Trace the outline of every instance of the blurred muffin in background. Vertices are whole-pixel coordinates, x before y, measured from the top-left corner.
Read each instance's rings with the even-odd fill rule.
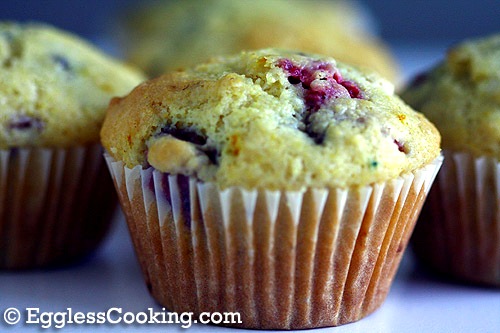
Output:
[[[99,142],[99,133],[109,101],[114,96],[125,94],[144,79],[143,74],[108,57],[90,44],[76,36],[41,23],[30,23],[0,22],[0,248],[0,269],[26,269],[69,264],[81,259],[96,249],[108,231],[116,205],[116,197],[112,182],[107,171]]]
[[[500,33],[491,36],[463,41],[448,51],[445,59],[422,75],[416,77],[412,83],[403,93],[404,100],[431,120],[442,134],[445,161],[418,223],[412,240],[413,248],[421,262],[436,272],[463,281],[500,287],[500,65]]]
[[[373,33],[373,20],[364,9],[353,2],[342,1],[260,0],[247,1],[215,0],[198,1],[194,0],[171,0],[150,2],[127,15],[120,33],[125,55],[129,60],[142,68],[151,76],[156,76],[165,72],[194,65],[205,60],[207,57],[230,54],[241,51],[271,47],[328,55],[349,64],[370,67],[394,83],[398,80],[398,67],[386,46]]]

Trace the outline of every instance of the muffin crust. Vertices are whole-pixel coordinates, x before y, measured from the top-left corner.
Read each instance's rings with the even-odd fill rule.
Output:
[[[233,186],[293,190],[307,187],[360,186],[388,180],[426,165],[440,154],[440,137],[434,126],[421,115],[404,104],[394,93],[392,84],[373,73],[363,72],[328,57],[271,49],[264,49],[216,59],[191,70],[171,73],[141,84],[125,98],[115,98],[110,105],[101,134],[103,144],[114,159],[122,161],[129,167],[137,165],[152,166],[163,172],[193,175],[203,181],[215,182],[222,188]],[[173,154],[171,145],[187,148],[180,154]],[[171,159],[180,159],[177,163],[173,168]]]

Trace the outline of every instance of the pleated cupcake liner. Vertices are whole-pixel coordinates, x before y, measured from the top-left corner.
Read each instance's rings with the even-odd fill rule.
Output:
[[[422,213],[412,240],[412,246],[418,259],[434,271],[455,279],[500,287],[500,164],[496,159],[488,157],[476,157],[466,153],[460,153],[445,151],[445,162]]]
[[[228,326],[265,329],[295,329],[341,325],[358,320],[377,309],[385,299],[424,200],[442,161],[441,157],[422,169],[382,184],[348,189],[308,189],[297,191],[248,190],[236,187],[221,190],[213,183],[204,183],[186,176],[165,174],[153,169],[130,168],[106,155],[107,162],[116,186],[146,283],[153,297],[169,310],[178,312],[191,311],[198,315],[204,312],[240,312],[243,323]]]
[[[27,269],[70,264],[92,252],[104,237],[110,225],[113,213],[117,206],[117,196],[102,155],[102,148],[98,144],[68,148],[16,148],[0,150],[0,269]]]

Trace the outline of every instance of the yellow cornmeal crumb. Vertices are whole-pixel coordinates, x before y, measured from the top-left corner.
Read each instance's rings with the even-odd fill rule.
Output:
[[[216,182],[221,188],[234,187],[296,190],[306,187],[353,186],[385,181],[427,165],[440,154],[440,137],[433,125],[402,102],[393,92],[393,85],[373,73],[365,73],[327,57],[270,49],[265,49],[217,59],[188,71],[171,73],[141,84],[126,97],[114,99],[110,105],[101,133],[103,145],[115,160],[123,161],[129,167],[151,165],[163,172],[175,173],[184,168],[193,155],[206,154],[206,161],[180,173],[194,175],[203,181]],[[196,152],[183,146],[180,158],[173,156],[170,135],[192,146]],[[294,67],[303,69],[300,84],[292,74]],[[316,94],[313,87],[322,93]]]
[[[253,0],[249,1],[227,0],[173,0],[144,5],[132,13],[125,24],[123,36],[123,43],[131,61],[147,71],[153,77],[165,72],[196,65],[208,56],[228,55],[242,51],[273,47],[298,50],[332,56],[341,61],[373,68],[394,82],[398,79],[397,63],[381,40],[375,36],[364,11],[348,1],[332,0]]]
[[[90,45],[76,37],[42,24],[18,24],[11,22],[0,22],[0,148],[33,146],[58,147],[98,142],[100,127],[104,118],[104,113],[110,99],[114,96],[127,93],[145,78],[141,73],[109,58]]]
[[[500,159],[500,33],[483,38],[465,41],[449,50],[445,60],[413,83],[403,94],[403,98],[412,106],[426,115],[439,129],[443,139],[443,149],[467,152],[477,156],[487,155]]]

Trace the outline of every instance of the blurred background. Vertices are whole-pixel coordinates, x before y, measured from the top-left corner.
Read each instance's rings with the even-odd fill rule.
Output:
[[[356,2],[368,9],[375,18],[381,36],[388,42],[398,42],[402,40],[431,41],[449,40],[451,44],[463,38],[477,36],[500,30],[500,1],[496,0],[407,0],[403,1],[391,0],[356,0]],[[122,11],[131,5],[135,5],[144,2],[140,0],[31,0],[18,0],[14,1],[2,0],[0,4],[0,19],[30,20],[40,20],[51,23],[89,38],[102,34],[104,29],[117,12]],[[250,0],[234,0],[238,1],[252,1]]]
[[[496,0],[435,0],[431,1],[417,0],[396,1],[392,0],[355,0],[357,4],[367,11],[373,20],[372,26],[376,34],[382,38],[395,53],[407,75],[425,68],[435,61],[450,46],[463,39],[500,32],[500,1]],[[5,19],[26,21],[33,20],[48,22],[60,28],[68,30],[94,41],[109,40],[116,22],[116,18],[131,8],[146,1],[136,0],[68,0],[1,0],[0,5],[0,19]],[[117,48],[106,44],[110,53],[117,53]],[[252,1],[250,0],[234,0],[238,1]],[[411,58],[411,63],[406,62]]]

